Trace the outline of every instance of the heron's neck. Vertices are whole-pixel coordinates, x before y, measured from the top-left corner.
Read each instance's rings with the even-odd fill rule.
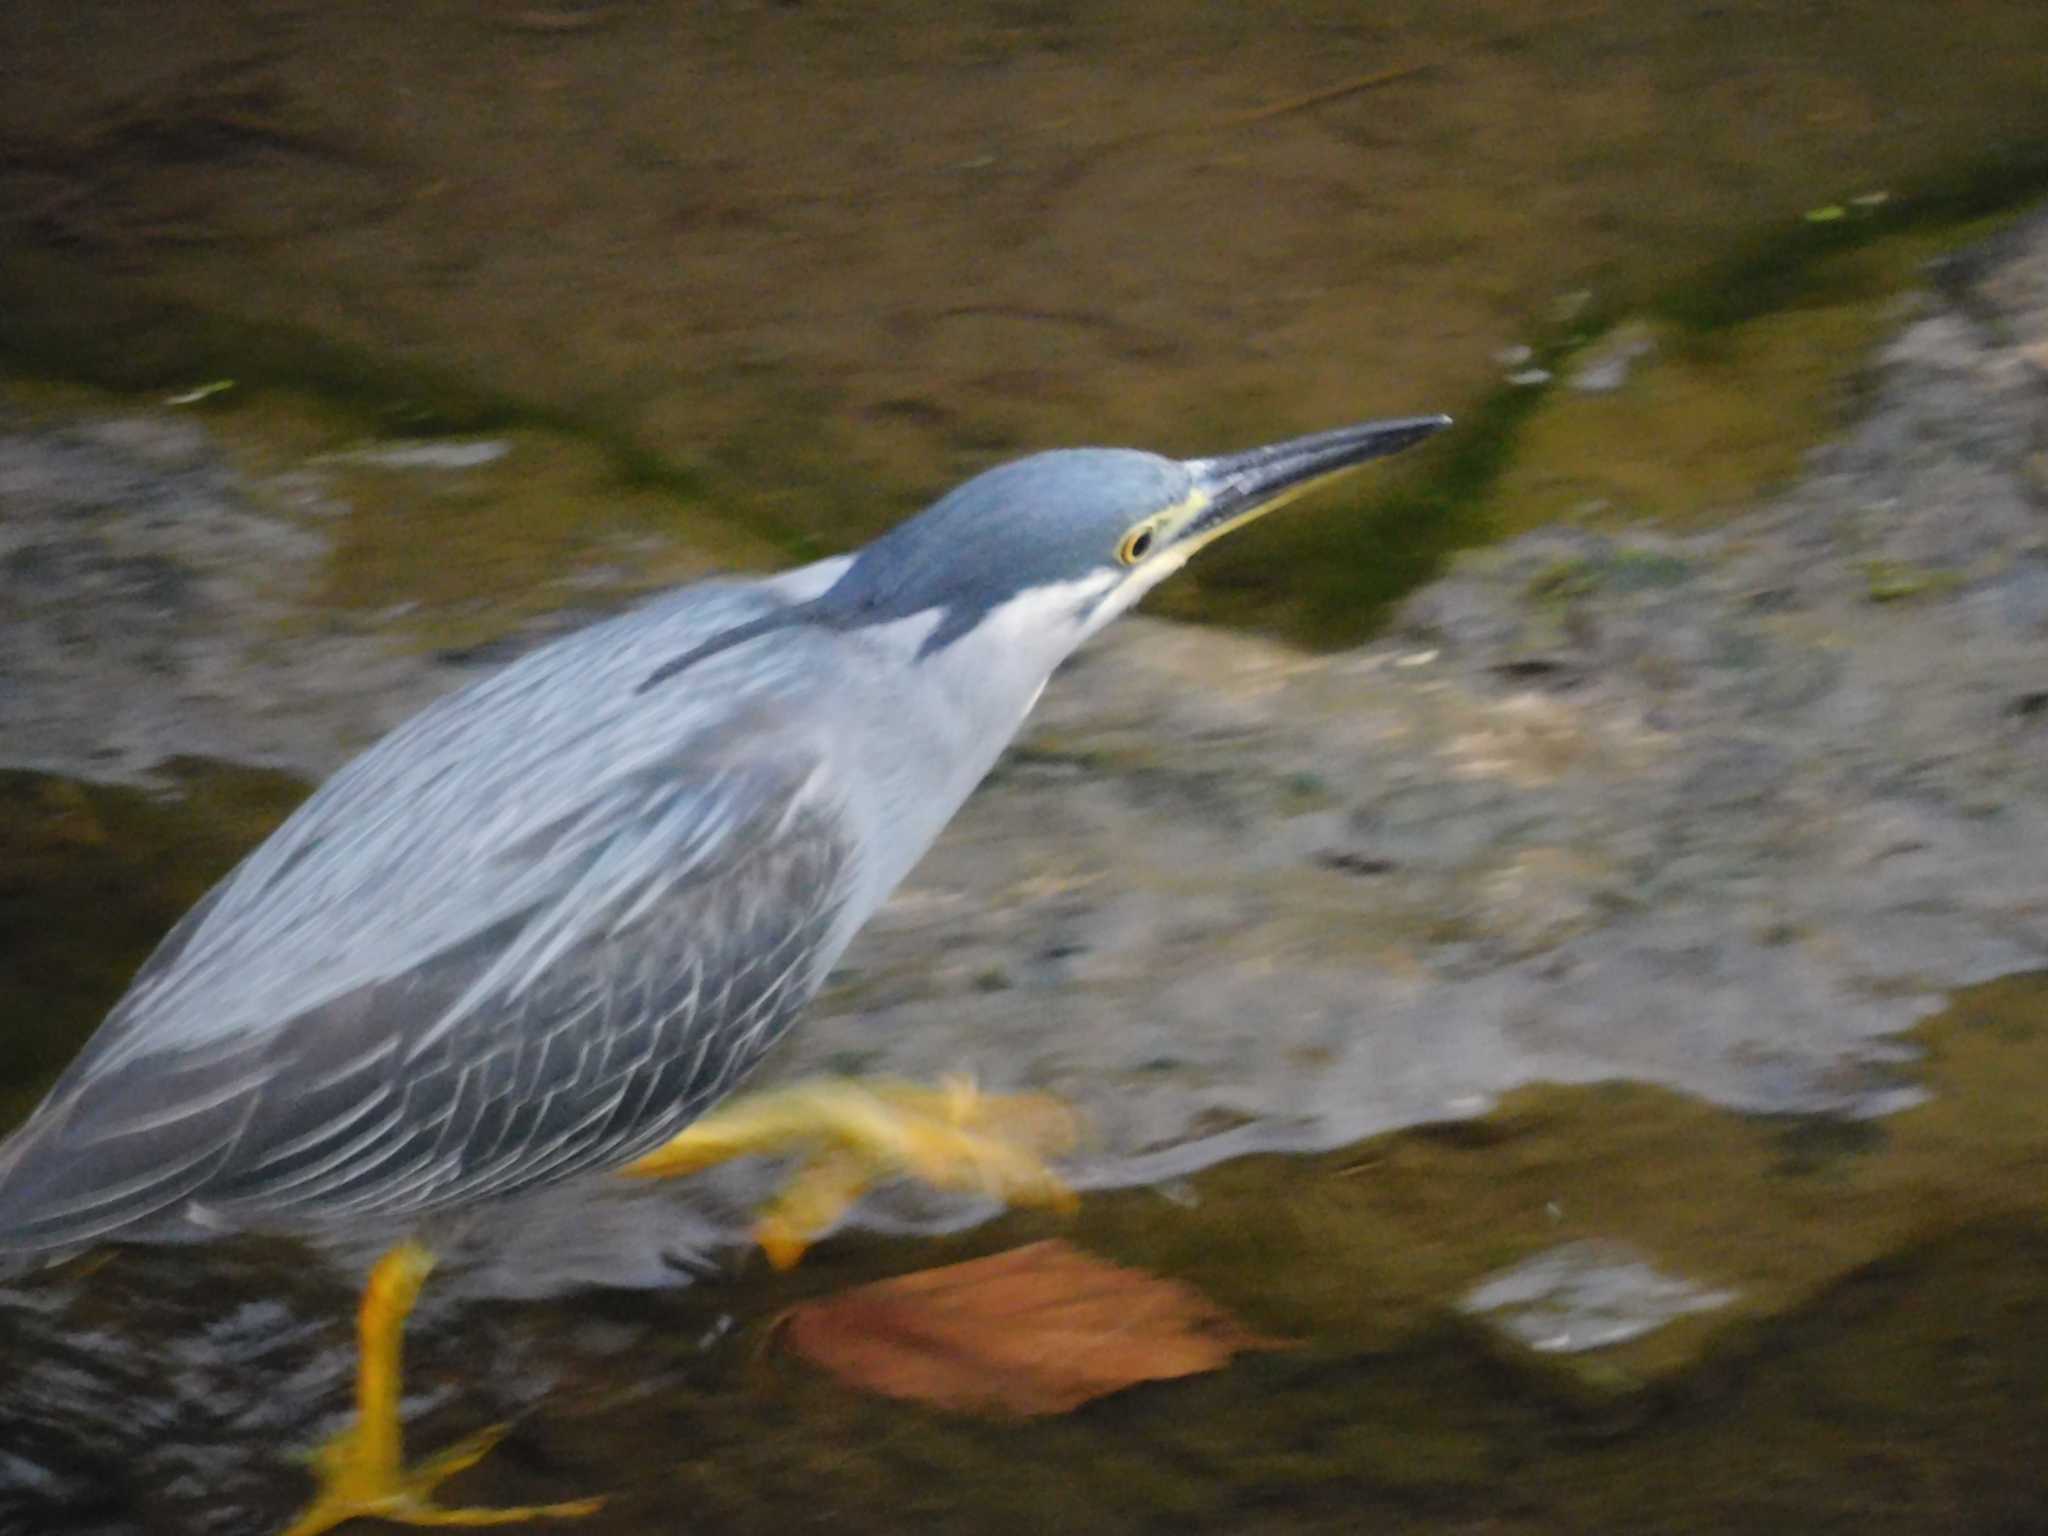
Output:
[[[845,637],[865,654],[856,690],[837,700],[835,712],[847,727],[838,747],[858,757],[863,811],[889,832],[873,844],[878,897],[905,875],[1013,739],[1053,670],[1094,628],[1086,591],[1040,588],[990,610],[970,630],[931,650],[925,646],[944,618],[939,609],[854,632]]]
[[[990,608],[970,630],[923,657],[922,664],[962,718],[974,722],[968,753],[978,764],[973,774],[977,782],[1016,733],[1055,669],[1124,605],[1108,609],[1103,600],[1117,579],[1105,570],[1070,582],[1029,588]]]

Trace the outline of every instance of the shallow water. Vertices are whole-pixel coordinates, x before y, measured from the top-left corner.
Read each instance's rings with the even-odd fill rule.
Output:
[[[1076,1218],[1014,1217],[950,1239],[838,1238],[785,1277],[745,1253],[680,1256],[672,1287],[521,1302],[476,1300],[458,1272],[430,1290],[412,1331],[409,1431],[423,1450],[506,1416],[520,1429],[459,1491],[483,1502],[612,1495],[592,1533],[658,1530],[681,1518],[700,1530],[1260,1530],[2028,1530],[2048,1489],[2039,1384],[2048,1365],[2048,1235],[2039,1172],[2048,1162],[2048,975],[1973,987],[1912,1034],[1925,1103],[1877,1121],[1742,1116],[1630,1084],[1521,1090],[1482,1119],[1394,1134],[1318,1158],[1244,1158],[1165,1188],[1090,1196]],[[243,1239],[200,1250],[119,1250],[0,1288],[0,1530],[260,1531],[281,1523],[305,1486],[286,1452],[330,1430],[349,1400],[351,1280],[284,1243]],[[1056,1420],[996,1424],[858,1395],[779,1350],[774,1318],[803,1297],[1048,1236],[1184,1281],[1293,1349],[1244,1357],[1217,1375],[1135,1388]],[[292,800],[288,781],[186,766],[183,805],[19,774],[7,782],[9,873],[94,908],[109,943],[94,973],[48,924],[11,958],[47,992],[53,1022],[92,1015],[126,972],[121,933],[141,933],[183,894],[139,877],[171,847],[197,865],[220,864]],[[1454,1305],[1492,1276],[1590,1243],[1624,1248],[1709,1301],[1646,1333],[1588,1352],[1549,1351]]]
[[[427,648],[483,646],[574,594],[846,546],[990,460],[1049,443],[1110,438],[1195,453],[1371,413],[1469,407],[1467,432],[1372,494],[1259,532],[1165,595],[1172,609],[1330,639],[1354,637],[1457,543],[1548,520],[1706,522],[1794,472],[1917,264],[2048,180],[2047,13],[2034,0],[1617,6],[1024,4],[150,7],[15,0],[0,18],[0,363],[16,376],[182,392],[233,382],[199,405],[252,475],[378,436],[462,426],[511,431],[516,461],[440,485],[353,460],[324,472],[331,553],[307,623],[375,621]],[[484,1302],[449,1275],[417,1319],[408,1426],[423,1450],[509,1415],[520,1429],[459,1491],[484,1502],[613,1495],[592,1533],[640,1531],[2024,1531],[2048,1529],[2048,1207],[2048,982],[2027,975],[1971,990],[1915,1033],[1927,1103],[1881,1120],[1747,1119],[1630,1084],[1520,1092],[1483,1119],[1396,1134],[1316,1159],[1246,1158],[1165,1189],[1092,1197],[1071,1225],[1018,1217],[948,1240],[840,1239],[789,1278],[735,1255],[692,1260],[673,1288]],[[348,1401],[350,1281],[288,1246],[249,1240],[196,1251],[117,1251],[0,1292],[0,1531],[236,1532],[275,1529],[305,1488],[286,1455],[331,1428]],[[1092,1252],[1182,1278],[1295,1348],[1020,1427],[863,1399],[775,1350],[773,1317],[803,1296],[1060,1231]],[[0,1124],[24,1112],[163,930],[299,797],[287,777],[185,764],[160,795],[21,774],[0,779]],[[1570,1244],[1615,1242],[1723,1303],[1588,1355],[1533,1351],[1453,1305],[1474,1286]],[[1620,395],[1502,384],[1633,317],[1658,338]]]
[[[1181,1277],[1295,1348],[1242,1358],[1217,1375],[1136,1388],[1057,1419],[1001,1424],[860,1396],[779,1351],[773,1319],[791,1302],[866,1278],[994,1250],[1059,1228],[1032,1217],[947,1241],[837,1241],[789,1277],[739,1258],[683,1289],[482,1305],[430,1294],[413,1331],[410,1431],[423,1449],[507,1415],[519,1431],[459,1492],[487,1502],[612,1495],[587,1530],[903,1530],[1749,1530],[2009,1531],[2037,1529],[2048,1440],[2038,1409],[2048,1347],[2048,1236],[2037,1191],[2045,1135],[2032,1112],[2048,1061],[2048,978],[1977,988],[1923,1032],[1940,1104],[1852,1133],[1817,1124],[1750,1122],[1635,1089],[1539,1090],[1452,1134],[1420,1129],[1321,1159],[1247,1159],[1161,1196],[1142,1191],[1092,1200],[1064,1234],[1091,1251]],[[303,1485],[278,1448],[312,1441],[346,1401],[348,1285],[277,1246],[244,1241],[203,1252],[123,1251],[4,1292],[0,1341],[14,1367],[0,1397],[0,1521],[21,1530],[260,1530],[284,1517]],[[1588,1231],[1616,1235],[1736,1295],[1636,1341],[1586,1354],[1537,1353],[1444,1303],[1473,1280]]]

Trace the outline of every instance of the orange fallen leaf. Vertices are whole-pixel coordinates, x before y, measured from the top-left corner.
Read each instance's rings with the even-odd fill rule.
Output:
[[[980,1259],[871,1284],[799,1306],[783,1317],[782,1337],[789,1348],[852,1386],[957,1410],[1020,1416],[1060,1413],[1138,1382],[1174,1378],[1219,1368],[1241,1350],[1285,1348],[1286,1342],[1255,1334],[1183,1283],[1097,1260],[1056,1239]]]

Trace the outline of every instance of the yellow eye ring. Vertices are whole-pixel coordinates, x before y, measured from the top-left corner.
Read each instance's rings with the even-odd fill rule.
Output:
[[[1121,563],[1128,566],[1136,564],[1149,553],[1153,545],[1157,529],[1155,524],[1147,523],[1133,528],[1124,537],[1117,552],[1117,557]]]

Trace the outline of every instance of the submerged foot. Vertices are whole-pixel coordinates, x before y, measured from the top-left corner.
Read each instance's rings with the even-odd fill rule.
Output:
[[[415,1525],[468,1526],[507,1525],[536,1520],[573,1518],[596,1512],[604,1500],[590,1498],[551,1504],[497,1508],[443,1507],[431,1498],[438,1485],[481,1460],[504,1437],[505,1425],[487,1429],[410,1468],[403,1466],[399,1415],[403,1326],[434,1263],[432,1253],[416,1242],[404,1242],[387,1252],[374,1267],[365,1288],[358,1319],[357,1413],[348,1426],[317,1448],[309,1459],[319,1490],[283,1536],[316,1536],[354,1518],[374,1518]]]
[[[359,1422],[354,1422],[315,1451],[311,1460],[320,1491],[282,1536],[314,1536],[352,1519],[369,1518],[422,1526],[490,1526],[586,1516],[602,1508],[602,1497],[538,1505],[495,1507],[453,1507],[436,1504],[431,1496],[440,1483],[480,1461],[502,1438],[507,1426],[495,1426],[465,1439],[449,1449],[407,1469],[380,1457]]]
[[[1073,1147],[1079,1124],[1073,1112],[1047,1094],[985,1095],[966,1079],[951,1079],[936,1088],[903,1082],[820,1079],[741,1097],[700,1119],[666,1145],[622,1170],[638,1178],[687,1174],[743,1155],[802,1151],[805,1160],[756,1221],[754,1234],[773,1264],[786,1269],[866,1191],[889,1176],[908,1175],[939,1188],[983,1195],[1010,1204],[1071,1207],[1076,1199],[1046,1160]]]

